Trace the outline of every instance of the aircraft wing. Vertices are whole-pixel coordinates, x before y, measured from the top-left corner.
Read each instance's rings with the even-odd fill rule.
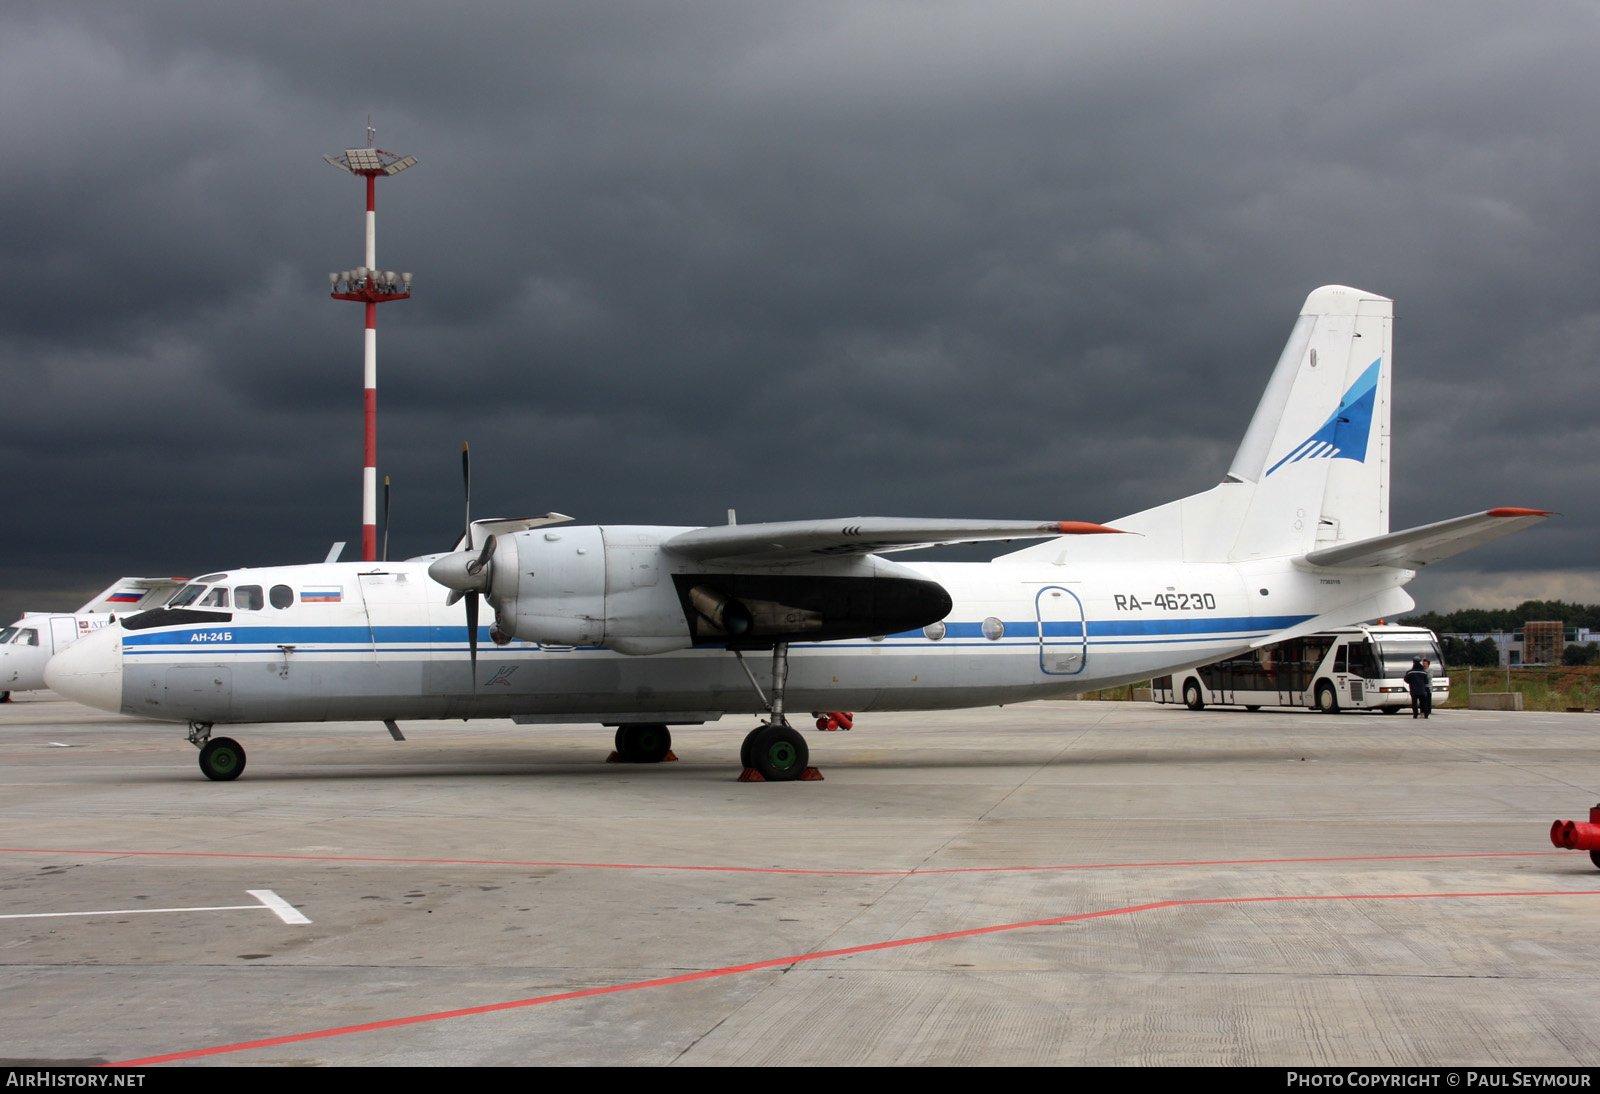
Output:
[[[122,577],[78,609],[76,613],[133,613],[162,605],[179,588],[189,581],[183,577]]]
[[[1417,569],[1543,521],[1553,514],[1549,511],[1510,507],[1495,509],[1313,551],[1302,556],[1302,561],[1312,566],[1335,568],[1367,568],[1386,567]]]
[[[956,519],[932,520],[907,518],[857,517],[849,518],[704,527],[684,532],[661,543],[664,551],[696,561],[739,561],[759,564],[811,560],[821,558],[884,553],[951,544],[1119,532],[1115,528],[1085,522],[1027,521],[976,522]]]

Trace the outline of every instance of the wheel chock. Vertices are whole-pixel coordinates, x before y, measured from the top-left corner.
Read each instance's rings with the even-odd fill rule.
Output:
[[[745,767],[736,781],[743,783],[769,781],[755,768]],[[824,777],[816,767],[807,767],[799,778],[792,781],[824,781]]]
[[[607,763],[621,763],[630,762],[623,759],[618,752],[612,750],[605,761]],[[670,748],[668,752],[659,762],[671,762],[680,760]]]

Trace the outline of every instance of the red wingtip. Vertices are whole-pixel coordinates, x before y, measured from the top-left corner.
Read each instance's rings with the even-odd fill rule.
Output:
[[[1553,515],[1553,511],[1546,511],[1527,508],[1513,507],[1502,507],[1489,510],[1486,514],[1493,517],[1521,517]]]
[[[1073,535],[1104,534],[1122,534],[1123,530],[1090,522],[1072,521],[1056,522],[1059,533]]]

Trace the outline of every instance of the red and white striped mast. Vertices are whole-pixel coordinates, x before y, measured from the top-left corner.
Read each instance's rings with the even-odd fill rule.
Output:
[[[364,365],[365,413],[362,520],[362,561],[377,561],[376,440],[376,304],[409,298],[413,274],[377,270],[375,255],[375,184],[378,177],[396,174],[418,162],[413,156],[400,157],[372,147],[376,131],[368,124],[366,148],[348,149],[340,156],[323,156],[329,164],[354,175],[366,177],[365,264],[355,269],[328,274],[332,298],[365,303]]]

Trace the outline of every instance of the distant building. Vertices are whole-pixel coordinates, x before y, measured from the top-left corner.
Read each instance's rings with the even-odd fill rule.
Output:
[[[1600,631],[1581,627],[1565,628],[1560,621],[1530,622],[1524,624],[1523,629],[1511,632],[1454,632],[1440,636],[1472,641],[1492,640],[1499,650],[1501,667],[1518,667],[1523,665],[1560,664],[1567,644],[1585,645],[1592,642],[1600,643]],[[1531,629],[1536,638],[1531,648],[1527,639]]]

